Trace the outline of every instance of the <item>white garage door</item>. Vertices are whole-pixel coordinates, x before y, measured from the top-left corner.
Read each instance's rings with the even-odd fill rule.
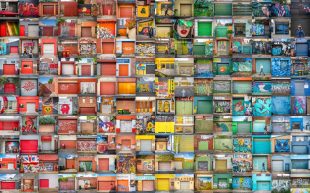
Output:
[[[27,113],[36,113],[36,109],[35,111],[36,107],[35,103],[27,103],[26,108],[27,106]]]
[[[43,50],[44,54],[54,54],[54,44],[43,44]]]
[[[283,170],[283,161],[279,160],[273,160],[272,163],[272,171],[277,172],[282,172]]]
[[[70,64],[62,64],[62,75],[74,75],[74,65]]]
[[[29,24],[28,27],[28,35],[32,37],[36,37],[39,36],[39,26],[37,25],[33,25]]]
[[[180,189],[183,190],[189,190],[190,188],[190,182],[184,182],[186,181],[180,183]]]
[[[140,140],[140,150],[143,151],[152,151],[152,141],[150,140]]]

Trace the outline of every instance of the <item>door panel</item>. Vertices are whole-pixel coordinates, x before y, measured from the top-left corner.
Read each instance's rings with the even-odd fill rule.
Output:
[[[282,172],[283,170],[283,161],[279,160],[273,160],[272,163],[272,171],[277,172]]]
[[[99,158],[99,170],[102,171],[109,171],[109,158]]]
[[[140,151],[152,151],[152,140],[140,140]]]
[[[118,68],[119,72],[118,76],[129,76],[129,64],[118,64]]]
[[[169,179],[165,179],[166,178],[162,179],[157,179],[157,191],[169,191],[170,188],[169,185],[170,187],[169,183]]]
[[[40,188],[49,188],[49,179],[40,179],[40,183],[39,181],[40,185]]]

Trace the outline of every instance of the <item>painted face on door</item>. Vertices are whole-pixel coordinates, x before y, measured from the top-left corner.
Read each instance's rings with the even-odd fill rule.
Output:
[[[178,19],[177,26],[177,32],[180,37],[184,38],[188,36],[190,34],[191,30],[191,29],[193,25],[192,21],[187,21],[180,19],[179,21]]]

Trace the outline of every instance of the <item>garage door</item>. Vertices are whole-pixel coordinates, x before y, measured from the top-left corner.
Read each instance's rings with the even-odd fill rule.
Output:
[[[192,4],[180,4],[180,16],[183,16],[188,17],[192,16]]]
[[[270,182],[262,181],[257,181],[257,190],[260,190],[258,191],[263,190],[268,190],[266,191],[270,190]]]
[[[36,37],[39,36],[39,26],[37,25],[28,24],[28,35],[32,37]]]
[[[15,64],[3,64],[3,74],[6,75],[15,75]]]
[[[227,160],[216,160],[215,165],[215,169],[221,171],[222,171],[227,169]]]
[[[72,64],[62,64],[62,75],[74,75],[74,65]]]
[[[40,188],[49,188],[49,179],[40,179]]]
[[[292,169],[308,169],[308,160],[292,160]]]
[[[169,191],[170,187],[169,189],[169,179],[165,179],[166,178],[162,179],[157,179],[157,191]]]
[[[283,170],[283,161],[279,160],[280,161],[276,160],[273,160],[272,163],[272,171],[277,172],[282,172]]]
[[[264,164],[266,170],[267,168],[267,157],[257,157],[253,158],[253,169],[257,171],[262,171],[264,169],[263,166]]]
[[[36,104],[34,103],[28,103],[26,104],[27,112],[28,113],[36,113]]]
[[[293,148],[293,153],[302,154],[307,154],[308,153],[307,149],[308,151],[307,146],[293,146],[292,150]]]
[[[90,76],[91,74],[91,65],[82,65],[81,68],[81,75],[84,76]]]
[[[182,170],[183,168],[183,166],[182,161],[175,161],[174,164],[176,170]]]
[[[101,75],[106,76],[115,76],[116,74],[116,64],[114,63],[103,63],[105,64],[101,64]]]
[[[1,182],[1,189],[15,189],[15,182]]]
[[[21,153],[36,153],[38,150],[38,140],[20,140],[20,149]]]
[[[87,115],[92,114],[96,114],[96,108],[94,107],[80,107],[79,111],[80,109],[80,112],[78,113]]]
[[[69,169],[75,169],[75,159],[66,159],[66,168]]]
[[[152,151],[152,140],[140,140],[140,150],[143,151]]]
[[[99,158],[99,170],[102,171],[109,171],[109,158]]]
[[[150,180],[143,180],[142,183],[142,187],[143,185],[142,190],[145,191],[154,191],[154,181]]]
[[[158,164],[158,166],[159,170],[164,171],[170,171],[171,169],[171,162],[167,161],[168,162],[162,161],[161,160]]]
[[[99,185],[98,186],[100,191],[107,190],[115,190],[115,182],[113,181],[99,181]]]
[[[180,189],[183,190],[189,190],[190,188],[190,182],[184,181],[182,182],[180,182]]]
[[[54,54],[54,44],[43,44],[43,53],[46,54]]]
[[[115,93],[115,82],[101,82],[100,85],[100,94],[103,95],[114,95]]]
[[[121,144],[122,142],[122,146],[121,149],[124,150],[130,150],[131,148],[131,140],[125,139],[126,140],[122,140]]]
[[[117,183],[117,191],[122,191],[126,192],[129,191],[128,182],[128,180],[118,180]]]

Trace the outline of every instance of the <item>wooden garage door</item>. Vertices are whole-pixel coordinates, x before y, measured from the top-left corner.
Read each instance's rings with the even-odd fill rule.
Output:
[[[104,191],[111,190],[115,190],[115,182],[113,181],[99,181],[99,182],[98,186],[100,191],[106,190]]]
[[[158,165],[158,169],[161,171],[170,171],[171,169],[171,162],[169,161],[159,161]]]
[[[215,169],[221,171],[222,171],[227,169],[227,160],[216,160],[215,165]]]
[[[164,178],[162,179],[157,179],[157,191],[169,191],[170,187],[169,189],[169,179]]]
[[[100,85],[100,94],[103,95],[114,95],[115,93],[115,82],[101,82]]]
[[[140,151],[152,151],[152,140],[140,140]]]
[[[99,170],[102,171],[109,171],[109,158],[99,158]]]
[[[6,75],[15,75],[15,64],[3,64],[3,74]]]
[[[154,191],[154,181],[152,180],[143,180],[142,183],[142,191]]]
[[[129,191],[128,182],[128,180],[118,180],[117,183],[117,191],[122,191],[126,192]]]
[[[5,190],[11,189],[15,189],[15,182],[1,182],[1,189],[7,189]]]
[[[281,160],[273,160],[272,163],[272,171],[275,172],[282,172],[283,170],[283,161]]]

